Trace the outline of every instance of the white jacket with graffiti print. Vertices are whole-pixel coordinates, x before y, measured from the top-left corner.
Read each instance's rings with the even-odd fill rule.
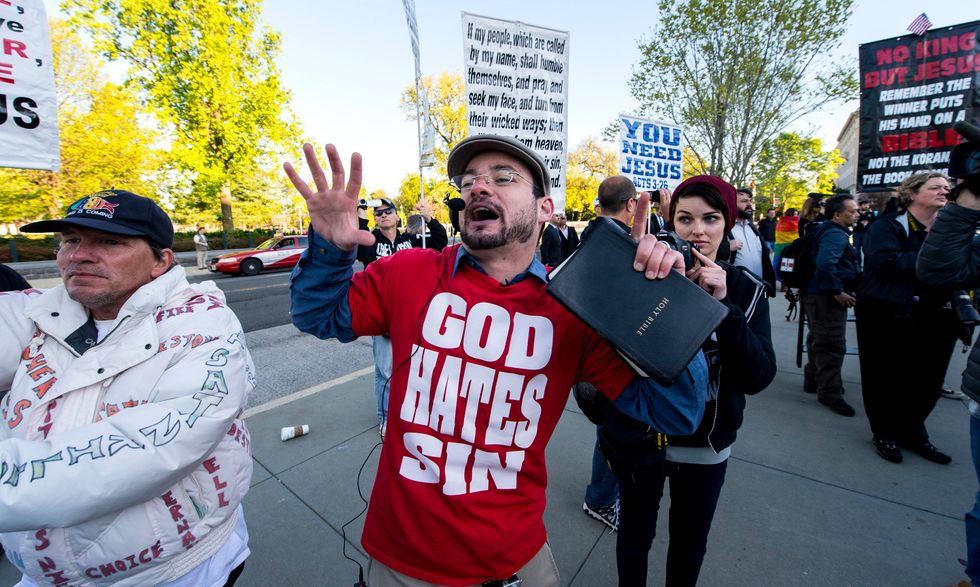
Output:
[[[250,484],[252,469],[248,431],[240,418],[250,391],[255,387],[254,370],[240,324],[213,283],[189,285],[182,268],[176,267],[139,289],[126,302],[103,341],[80,354],[65,340],[89,319],[84,308],[69,298],[63,286],[41,292],[0,294],[0,390],[11,389],[0,405],[0,539],[14,565],[40,585],[154,585],[180,577],[214,554],[234,531],[238,508]]]

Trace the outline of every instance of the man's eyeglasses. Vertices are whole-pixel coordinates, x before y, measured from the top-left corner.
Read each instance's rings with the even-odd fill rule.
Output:
[[[476,181],[480,178],[489,185],[500,187],[509,185],[519,178],[533,187],[537,190],[533,183],[515,171],[507,169],[497,169],[488,174],[479,175],[465,174],[456,176],[451,179],[455,187],[464,195],[470,193]]]
[[[395,213],[395,210],[392,208],[377,208],[373,211],[375,216],[384,216]]]

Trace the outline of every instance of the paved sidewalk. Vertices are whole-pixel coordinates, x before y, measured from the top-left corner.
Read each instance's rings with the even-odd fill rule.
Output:
[[[710,539],[701,585],[903,585],[946,586],[965,578],[957,558],[965,557],[963,513],[971,507],[977,486],[969,456],[968,415],[963,402],[941,398],[928,423],[933,442],[954,457],[951,466],[939,466],[909,453],[899,466],[875,456],[861,402],[857,357],[846,358],[844,375],[848,399],[859,413],[854,419],[838,416],[802,392],[802,377],[793,360],[797,324],[784,322],[785,302],[779,297],[772,302],[773,334],[780,371],[770,388],[749,400],[745,421],[736,444]],[[255,470],[252,488],[245,501],[252,553],[238,586],[297,585],[351,586],[356,578],[356,565],[343,557],[342,526],[364,507],[358,496],[358,469],[365,463],[359,488],[368,497],[376,468],[378,436],[374,421],[373,376],[363,372],[318,392],[264,411],[260,405],[246,418],[252,435]],[[594,429],[571,400],[549,446],[549,503],[545,519],[564,586],[589,587],[615,586],[615,535],[582,513],[582,501],[590,470]],[[662,585],[667,535],[664,514],[651,556],[649,585]],[[366,559],[359,543],[363,517],[346,526],[348,556],[365,565]],[[310,435],[284,443],[279,440],[280,427],[309,423]],[[16,582],[10,563],[0,563],[0,585]],[[960,373],[966,356],[957,352],[950,373]],[[849,343],[854,344],[853,324],[849,326]],[[901,353],[896,350],[896,368],[901,368]],[[958,375],[949,381],[959,387]],[[667,513],[666,497],[660,511]]]

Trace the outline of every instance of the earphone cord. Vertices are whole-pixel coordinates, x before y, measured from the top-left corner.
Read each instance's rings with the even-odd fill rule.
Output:
[[[346,535],[346,527],[361,517],[366,511],[368,507],[368,500],[364,497],[361,487],[361,476],[365,467],[373,454],[383,444],[383,440],[375,444],[371,449],[360,466],[356,479],[356,486],[358,495],[363,504],[362,508],[356,515],[341,526],[343,544],[342,551],[343,557],[355,564],[358,568],[358,583],[353,587],[368,587],[364,580],[364,571],[362,565],[346,553],[346,546],[348,542]],[[416,344],[416,348],[410,356],[399,363],[385,381],[384,385],[387,390],[394,374],[411,360],[422,346]],[[441,272],[439,279],[423,307],[421,316],[425,316],[431,302],[441,286],[444,272]],[[418,328],[417,340],[422,341],[422,324],[420,320]],[[382,414],[386,423],[388,410],[387,403],[384,404]]]

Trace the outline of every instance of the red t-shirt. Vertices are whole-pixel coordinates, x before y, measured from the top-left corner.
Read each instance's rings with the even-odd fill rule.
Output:
[[[615,399],[635,376],[608,344],[545,292],[545,284],[533,276],[506,287],[463,262],[454,278],[452,272],[458,246],[439,252],[414,248],[377,261],[353,277],[349,293],[353,330],[358,336],[391,333],[393,356],[386,437],[361,542],[370,556],[396,571],[424,581],[454,587],[510,576],[538,552],[546,540],[543,518],[547,477],[544,449],[564,408],[572,384],[586,380]]]

